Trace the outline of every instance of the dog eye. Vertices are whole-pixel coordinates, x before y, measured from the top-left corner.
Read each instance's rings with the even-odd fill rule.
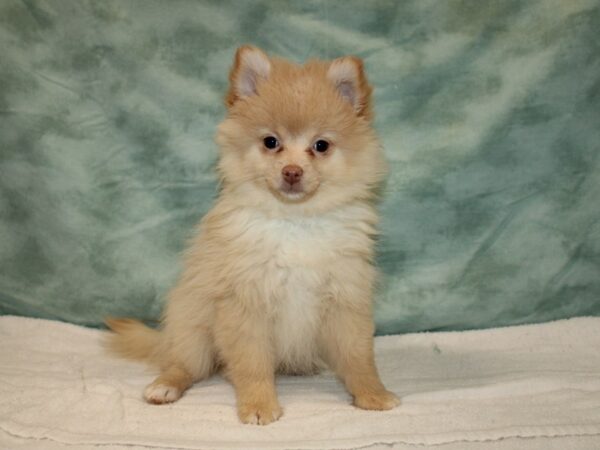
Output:
[[[327,151],[329,147],[329,142],[328,142],[324,140],[318,140],[313,144],[313,148],[316,152],[323,153]]]
[[[268,136],[263,139],[263,143],[266,148],[269,149],[275,149],[280,146],[279,145],[279,141],[275,137],[271,136]]]

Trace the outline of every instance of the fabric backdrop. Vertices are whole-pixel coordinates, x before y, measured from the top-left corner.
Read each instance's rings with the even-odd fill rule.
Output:
[[[378,261],[383,273],[375,305],[379,333],[485,327],[600,313],[600,2],[596,0],[406,1],[163,1],[1,0],[0,13],[0,311],[98,325],[106,314],[158,318],[164,297],[180,270],[179,255],[195,224],[209,208],[216,194],[214,131],[225,112],[222,102],[229,67],[236,47],[247,42],[300,62],[310,57],[331,58],[351,53],[364,58],[371,82],[375,85],[376,123],[392,168],[385,192]]]

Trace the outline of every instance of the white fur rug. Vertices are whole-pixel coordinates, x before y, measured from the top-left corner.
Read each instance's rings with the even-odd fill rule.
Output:
[[[142,366],[105,355],[100,344],[103,332],[57,322],[6,316],[0,318],[0,447],[15,449],[62,448],[243,449],[330,449],[381,448],[414,449],[433,446],[438,449],[547,449],[600,448],[600,318],[579,318],[543,324],[477,331],[412,334],[376,338],[377,360],[384,383],[402,397],[403,404],[397,410],[371,413],[354,408],[342,387],[329,373],[314,377],[280,377],[278,389],[285,416],[267,428],[240,424],[236,416],[233,388],[219,376],[193,387],[182,399],[173,405],[155,406],[146,404],[141,397],[143,387],[152,380],[153,374]]]

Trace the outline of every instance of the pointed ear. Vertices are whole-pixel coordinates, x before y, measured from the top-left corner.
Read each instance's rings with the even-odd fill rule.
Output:
[[[230,107],[238,100],[245,97],[256,95],[257,91],[257,87],[260,82],[268,79],[271,69],[271,64],[267,55],[261,50],[252,46],[243,46],[237,49],[232,68],[229,75],[230,85],[228,93],[225,100],[226,105]]]
[[[333,60],[330,65],[327,74],[328,79],[334,84],[340,95],[343,99],[350,103],[358,115],[370,120],[372,115],[371,108],[371,95],[372,89],[367,80],[364,71],[363,63],[361,59],[353,56],[347,56]]]

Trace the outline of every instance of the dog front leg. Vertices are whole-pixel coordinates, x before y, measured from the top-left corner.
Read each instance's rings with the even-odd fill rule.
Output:
[[[278,419],[283,413],[278,401],[275,386],[275,372],[274,353],[271,336],[271,327],[264,312],[260,311],[250,310],[232,302],[225,302],[220,306],[217,316],[218,323],[215,328],[215,336],[221,359],[224,364],[226,376],[230,379],[236,391],[238,415],[243,423],[266,425]]]

